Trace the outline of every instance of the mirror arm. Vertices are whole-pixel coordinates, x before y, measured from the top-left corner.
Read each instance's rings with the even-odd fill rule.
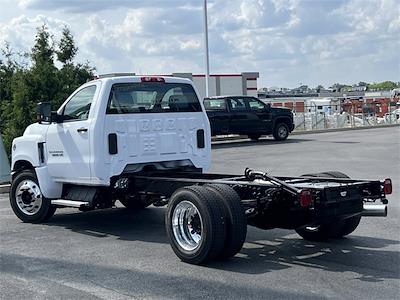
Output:
[[[63,116],[58,114],[57,113],[56,111],[52,111],[51,114],[51,121],[57,123],[62,123],[63,121]]]

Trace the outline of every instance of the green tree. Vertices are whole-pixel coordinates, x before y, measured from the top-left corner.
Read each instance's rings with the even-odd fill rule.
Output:
[[[14,53],[9,44],[6,42],[3,49],[0,50],[0,54],[2,58],[0,61],[0,132],[4,132],[7,125],[7,117],[11,111],[10,107],[12,99],[12,87],[13,77],[17,69],[22,69],[19,65],[15,60]]]
[[[73,60],[78,50],[78,49],[75,45],[75,43],[71,32],[68,27],[64,27],[62,32],[62,36],[60,41],[58,44],[58,49],[56,52],[57,57],[58,61],[59,61],[65,65],[66,64],[70,64]]]
[[[71,31],[66,27],[62,31],[62,36],[58,45],[58,49],[56,52],[58,61],[60,61],[63,65],[58,74],[59,88],[55,96],[53,103],[55,108],[56,107],[60,106],[75,89],[88,80],[93,78],[93,74],[94,68],[90,67],[88,63],[84,64],[74,64],[73,61],[78,50],[75,44]]]
[[[5,121],[6,125],[4,129],[4,143],[7,150],[10,151],[11,147],[12,141],[15,137],[22,135],[22,134],[26,127],[34,121],[35,114],[34,105],[30,99],[29,92],[29,86],[27,83],[27,71],[23,70],[17,70],[12,79],[12,100],[10,104],[6,106],[5,113],[6,111]]]
[[[44,102],[48,101],[53,102],[56,94],[59,88],[59,82],[57,76],[58,71],[54,63],[54,47],[53,47],[50,34],[46,25],[42,25],[41,27],[37,28],[37,32],[34,45],[31,52],[32,66],[27,75],[27,83],[29,87],[29,98],[34,103]]]
[[[11,100],[11,78],[16,68],[16,64],[13,59],[13,53],[10,46],[6,41],[4,49],[1,49],[1,54],[4,59],[0,59],[0,101]]]
[[[74,59],[78,49],[75,45],[72,34],[68,28],[63,29],[61,40],[59,41],[57,50],[54,49],[52,38],[45,24],[38,28],[34,44],[29,55],[30,63],[21,65],[17,61],[14,53],[9,45],[5,44],[4,48],[0,52],[0,130],[2,133],[6,150],[10,153],[11,145],[12,141],[15,137],[20,136],[28,125],[35,121],[36,109],[36,102],[51,101],[55,110],[74,90],[89,79],[93,79],[93,74],[94,68],[87,63],[83,64],[74,64]],[[54,56],[62,63],[61,70],[57,68],[54,63]]]
[[[380,91],[387,90],[385,91],[391,90],[395,88],[400,87],[400,86],[399,82],[388,81],[384,81],[384,82],[369,84],[368,85],[368,89],[371,90]]]
[[[45,23],[42,26],[37,28],[37,32],[34,45],[31,54],[32,60],[34,67],[38,67],[43,64],[53,64],[54,51],[54,47],[50,43],[51,36]]]

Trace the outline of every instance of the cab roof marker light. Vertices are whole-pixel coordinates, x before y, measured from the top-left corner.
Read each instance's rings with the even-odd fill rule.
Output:
[[[145,76],[146,77],[141,77],[141,81],[144,82],[165,82],[165,79],[163,77],[159,77]]]

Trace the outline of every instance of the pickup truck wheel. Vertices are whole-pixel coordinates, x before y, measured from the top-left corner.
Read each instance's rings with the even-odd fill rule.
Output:
[[[361,215],[357,215],[352,217],[340,220],[334,223],[328,224],[324,224],[319,226],[313,227],[307,227],[295,230],[296,232],[306,240],[319,241],[325,240],[329,238],[340,238],[353,232],[357,228],[359,224],[361,219]],[[349,176],[341,172],[337,171],[329,171],[320,173],[310,174],[301,175],[307,177],[315,177],[338,178],[350,178]]]
[[[223,204],[227,218],[226,219],[226,237],[224,247],[222,251],[219,256],[220,259],[226,259],[231,257],[238,253],[241,249],[245,241],[247,233],[247,218],[245,214],[245,210],[242,204],[239,195],[235,191],[235,190],[227,185],[221,184],[212,184],[210,185],[206,185],[205,187],[215,192],[219,198],[219,201]]]
[[[248,135],[248,139],[249,138],[253,141],[258,141],[261,136],[260,134],[250,134],[252,135]]]
[[[289,134],[289,129],[286,123],[278,123],[274,128],[273,132],[273,136],[275,140],[280,141],[286,140],[288,138]]]
[[[30,170],[26,170],[18,174],[12,182],[10,192],[10,204],[16,216],[24,222],[37,223],[43,222],[52,217],[56,210],[56,207],[51,205],[51,200],[46,198],[43,196],[39,186],[38,181],[34,172]]]
[[[170,244],[174,252],[182,261],[193,264],[200,264],[211,260],[217,257],[221,252],[224,245],[226,233],[226,227],[223,208],[218,198],[215,193],[204,187],[193,186],[178,189],[171,197],[169,203],[166,216],[166,229]]]

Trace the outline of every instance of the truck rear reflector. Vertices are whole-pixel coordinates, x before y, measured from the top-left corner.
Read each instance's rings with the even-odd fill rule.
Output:
[[[146,76],[148,77],[141,77],[141,81],[144,82],[165,82],[165,79],[162,77],[152,77]]]
[[[303,207],[309,207],[311,205],[312,201],[312,195],[310,190],[305,189],[301,191],[300,196],[300,205]]]
[[[388,178],[384,180],[384,191],[385,195],[391,194],[392,192],[392,182],[390,178]]]

